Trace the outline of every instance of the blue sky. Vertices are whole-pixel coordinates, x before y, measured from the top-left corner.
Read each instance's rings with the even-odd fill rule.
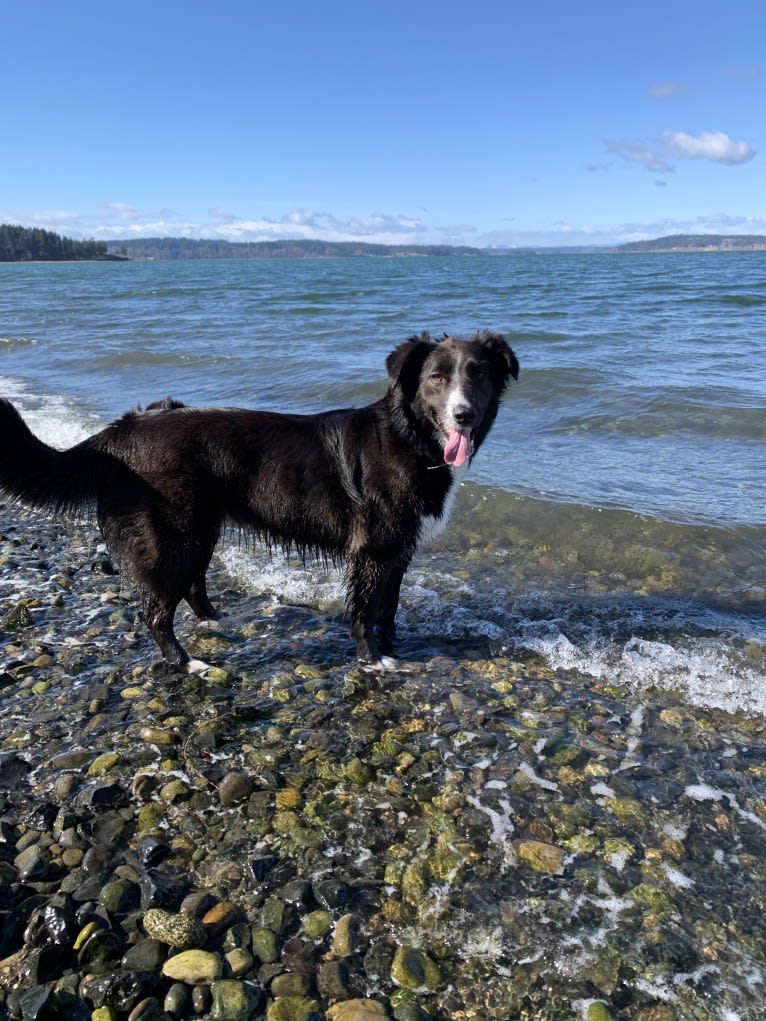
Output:
[[[0,15],[3,67],[0,221],[42,226],[71,236],[104,239],[165,235],[250,240],[293,237],[479,245],[606,244],[673,233],[766,233],[766,5],[752,0],[645,0],[629,4],[583,0],[472,0],[348,0],[153,0],[1,0]]]

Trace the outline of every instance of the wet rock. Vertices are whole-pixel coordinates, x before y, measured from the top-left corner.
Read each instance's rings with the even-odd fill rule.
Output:
[[[99,929],[91,934],[79,950],[77,960],[80,967],[92,973],[98,973],[113,966],[122,956],[124,948],[123,943],[119,936],[113,930]]]
[[[565,856],[562,848],[537,840],[524,840],[519,842],[517,850],[520,860],[532,867],[535,871],[552,875],[558,874],[562,871]]]
[[[330,913],[325,910],[317,910],[306,915],[302,920],[302,924],[303,930],[308,938],[315,941],[320,941],[332,930],[332,919]]]
[[[137,850],[141,863],[148,868],[154,867],[158,865],[173,853],[167,841],[153,834],[149,834],[140,837],[137,843]]]
[[[157,908],[152,908],[144,913],[142,924],[148,936],[152,938],[181,950],[189,950],[202,947],[207,940],[207,931],[198,918],[185,912],[173,913]]]
[[[252,781],[244,775],[238,772],[230,772],[225,775],[220,783],[218,792],[220,801],[223,807],[230,807],[247,799],[252,792],[253,788]]]
[[[153,996],[145,998],[135,1005],[128,1015],[127,1021],[166,1021],[166,1016],[162,1006],[156,997]]]
[[[167,945],[155,939],[148,938],[140,940],[126,951],[122,960],[122,966],[128,971],[160,971],[167,956]]]
[[[351,995],[347,970],[343,962],[330,960],[321,963],[317,971],[316,982],[317,990],[322,998],[326,1001],[331,1002],[348,999]]]
[[[15,992],[10,995],[8,1005],[13,1017],[20,1017],[25,1021],[41,1021],[50,1016],[50,1008],[52,1001],[52,991],[50,987],[39,985],[35,985],[30,988]]]
[[[50,855],[46,848],[42,847],[38,844],[33,844],[16,856],[13,863],[18,873],[19,881],[23,883],[40,881],[48,875],[50,864]]]
[[[390,971],[390,977],[396,984],[415,991],[434,991],[442,982],[442,976],[439,966],[426,953],[412,946],[401,946],[396,950]]]
[[[182,898],[186,883],[183,877],[154,869],[148,869],[141,874],[139,881],[140,905],[142,910],[146,911],[152,908],[158,908],[171,909],[177,907]]]
[[[201,984],[209,984],[223,976],[223,962],[218,955],[207,951],[196,949],[189,949],[181,952],[167,960],[163,966],[162,973],[165,977],[191,985]]]
[[[25,602],[19,602],[14,608],[6,613],[0,620],[0,631],[15,631],[34,626],[34,621],[28,606]]]
[[[120,783],[107,781],[93,781],[80,789],[75,798],[75,803],[78,808],[98,808],[111,807],[125,802],[125,793]]]
[[[261,992],[259,988],[251,984],[231,979],[222,979],[213,982],[211,988],[212,1003],[210,1010],[211,1021],[246,1021],[253,1016],[261,1000]]]
[[[306,975],[297,973],[282,973],[273,978],[270,991],[274,998],[281,997],[301,997],[305,996],[310,992],[312,985],[310,978]]]
[[[181,982],[176,982],[171,985],[167,992],[163,1004],[163,1009],[173,1017],[180,1017],[183,1013],[189,995],[187,986]]]
[[[228,901],[222,901],[212,907],[203,915],[201,922],[209,936],[216,936],[243,918],[242,908],[238,904]]]
[[[605,1004],[601,1002],[593,1002],[588,1005],[585,1014],[585,1021],[615,1021],[614,1016]]]
[[[2,752],[0,755],[0,786],[9,788],[26,778],[32,768],[32,764],[15,752]]]
[[[326,1014],[328,1021],[390,1021],[390,1015],[384,1006],[378,1001],[367,999],[353,999],[332,1005],[327,1009]]]
[[[269,1005],[266,1015],[267,1021],[322,1021],[322,1015],[320,1005],[316,1000],[306,997],[298,997],[287,996],[277,998]]]
[[[107,883],[103,887],[99,895],[99,903],[111,914],[124,914],[138,906],[140,902],[140,893],[136,884],[127,879],[118,878]]]
[[[335,954],[341,958],[350,956],[356,953],[360,946],[360,930],[361,926],[360,919],[355,914],[346,914],[340,918],[336,924],[332,947]]]
[[[252,948],[253,952],[260,961],[265,964],[270,964],[276,961],[279,955],[279,947],[277,935],[273,930],[263,927],[255,927],[252,932]]]
[[[65,966],[69,963],[70,957],[68,949],[56,944],[48,944],[31,952],[24,961],[19,970],[23,985],[41,984],[59,976]]]

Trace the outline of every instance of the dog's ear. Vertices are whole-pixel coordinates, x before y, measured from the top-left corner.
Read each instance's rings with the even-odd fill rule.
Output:
[[[510,376],[517,381],[519,372],[519,364],[515,355],[502,334],[489,331],[482,331],[476,335],[475,339],[487,349],[491,360],[493,377],[499,390],[504,389]]]
[[[414,336],[391,352],[386,361],[387,371],[395,386],[399,386],[409,402],[413,400],[418,388],[421,370],[425,360],[436,346],[428,334],[425,332],[418,336]]]

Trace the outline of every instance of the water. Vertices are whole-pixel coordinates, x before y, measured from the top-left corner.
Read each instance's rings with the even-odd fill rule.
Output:
[[[403,651],[415,656],[442,646],[498,652],[532,648],[556,668],[644,687],[682,688],[696,704],[766,713],[766,471],[766,258],[762,253],[672,254],[575,254],[464,258],[0,265],[0,392],[14,400],[41,436],[62,447],[130,408],[170,394],[188,403],[236,405],[306,412],[369,402],[385,391],[385,355],[415,331],[464,336],[485,327],[506,333],[521,363],[520,382],[512,386],[490,437],[475,461],[449,528],[434,550],[415,561],[402,594]],[[339,580],[317,565],[304,573],[279,560],[229,547],[224,556],[243,582],[289,600],[337,605]]]

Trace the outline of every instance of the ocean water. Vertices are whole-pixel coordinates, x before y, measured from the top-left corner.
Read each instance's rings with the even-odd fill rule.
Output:
[[[432,550],[417,557],[402,595],[402,653],[417,656],[442,650],[493,653],[533,650],[555,667],[643,688],[661,685],[681,690],[695,703],[760,714],[766,709],[766,254],[756,253],[534,254],[453,258],[38,264],[0,264],[0,392],[16,403],[41,437],[61,447],[71,444],[127,409],[169,395],[191,404],[233,405],[305,412],[368,403],[385,392],[385,355],[415,331],[466,336],[483,327],[505,332],[521,363],[520,380],[510,387],[492,434],[474,462],[449,527]],[[319,564],[301,568],[231,544],[222,553],[242,583],[284,600],[340,607],[339,579]]]

